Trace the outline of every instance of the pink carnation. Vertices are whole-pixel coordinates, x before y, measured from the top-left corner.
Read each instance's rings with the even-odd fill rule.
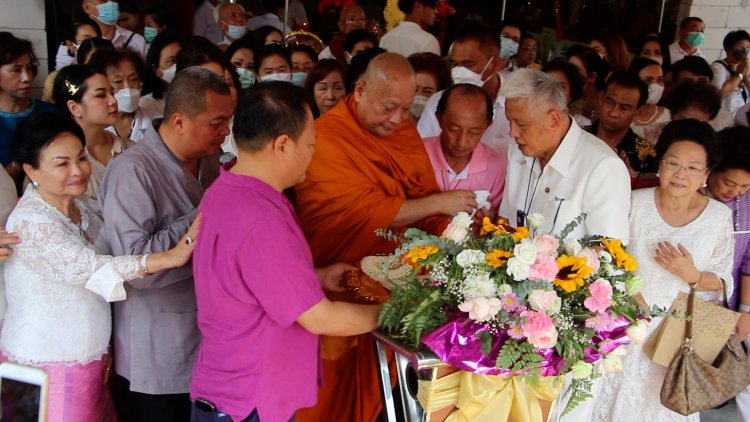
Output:
[[[530,292],[527,300],[530,306],[534,309],[540,311],[547,311],[554,307],[558,297],[555,291],[551,290],[534,290]]]
[[[612,304],[612,286],[608,281],[600,278],[596,280],[588,286],[588,290],[592,295],[584,300],[584,306],[589,310],[593,312],[605,312]]]
[[[530,337],[540,335],[554,330],[554,324],[552,319],[543,311],[530,311],[522,312],[521,317],[526,318],[526,323],[522,324],[523,332],[526,337]]]
[[[585,320],[585,327],[593,329],[597,332],[610,331],[614,328],[616,321],[612,314],[608,313],[597,313]]]
[[[583,248],[576,256],[586,258],[587,262],[587,266],[593,269],[593,274],[597,274],[599,270],[600,266],[600,261],[598,255],[596,251],[590,248]]]
[[[559,246],[559,240],[553,236],[547,234],[542,235],[533,239],[533,244],[536,248],[538,254],[542,254],[551,256],[556,257]]]
[[[542,333],[538,335],[529,337],[528,340],[535,348],[546,349],[554,347],[556,345],[558,334],[554,327],[551,331]]]
[[[552,282],[559,271],[555,258],[546,254],[542,253],[538,254],[534,263],[530,266],[529,275],[529,280],[543,280]]]

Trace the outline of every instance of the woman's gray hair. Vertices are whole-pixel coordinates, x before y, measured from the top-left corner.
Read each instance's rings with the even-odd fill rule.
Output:
[[[555,109],[561,112],[567,112],[567,103],[564,91],[561,85],[555,78],[548,74],[540,71],[524,68],[514,70],[507,79],[502,82],[500,93],[506,100],[521,100],[525,101],[530,110],[545,112],[551,109]]]

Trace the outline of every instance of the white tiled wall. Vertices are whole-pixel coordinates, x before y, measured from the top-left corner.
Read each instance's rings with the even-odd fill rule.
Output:
[[[750,30],[750,0],[692,0],[692,5],[687,16],[696,16],[702,18],[706,25],[705,38],[704,44],[700,47],[709,62],[725,57],[722,45],[723,38],[730,31],[740,29]]]
[[[35,96],[40,96],[43,83],[47,76],[48,60],[45,27],[45,11],[44,0],[0,0],[0,31],[6,31],[11,32],[18,37],[28,39],[33,43],[35,53],[40,61],[39,72],[34,83],[35,90]]]

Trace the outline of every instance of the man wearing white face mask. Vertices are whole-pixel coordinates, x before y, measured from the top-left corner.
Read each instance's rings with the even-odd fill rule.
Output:
[[[302,87],[306,76],[305,72],[292,72],[291,58],[288,49],[278,44],[269,44],[262,47],[256,52],[255,61],[258,76],[260,82],[271,81],[282,81],[289,82]]]
[[[495,150],[503,156],[507,155],[508,147],[512,141],[509,134],[510,126],[505,114],[505,100],[499,93],[501,84],[500,69],[500,42],[496,32],[484,25],[472,24],[457,31],[454,41],[449,51],[449,56],[452,69],[451,73],[454,84],[463,83],[468,83],[482,87],[493,101],[493,110],[495,118],[482,136],[482,142]],[[442,91],[432,96],[427,102],[418,123],[417,128],[422,138],[437,136],[441,130],[435,114],[438,102],[442,95]]]
[[[440,55],[440,48],[437,38],[423,29],[433,25],[437,14],[437,0],[398,0],[398,7],[405,15],[405,19],[382,37],[380,41],[380,47],[391,52],[395,52],[407,57],[414,53],[429,52]]]
[[[629,125],[639,116],[648,96],[648,87],[636,74],[628,73],[614,73],[608,80],[604,97],[600,105],[599,119],[590,126],[586,130],[609,145],[625,163],[631,178],[631,189],[635,189],[658,186],[659,181],[656,175],[659,163],[653,145],[635,134]]]
[[[232,42],[242,37],[247,31],[247,19],[244,8],[241,5],[233,3],[223,3],[216,7],[214,13],[218,25],[224,35],[222,41],[216,45],[224,52]]]
[[[140,35],[116,25],[119,15],[119,6],[116,1],[100,0],[83,0],[81,4],[82,9],[90,18],[96,22],[102,32],[102,37],[112,42],[113,45],[118,48],[128,48],[139,54],[142,59],[146,56],[146,40]]]

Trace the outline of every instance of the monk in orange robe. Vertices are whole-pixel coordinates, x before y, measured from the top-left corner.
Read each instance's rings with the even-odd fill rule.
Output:
[[[411,226],[433,233],[440,233],[450,220],[450,216],[461,211],[471,212],[477,205],[473,191],[440,192],[426,151],[413,123],[407,118],[416,89],[414,71],[403,56],[393,53],[385,53],[374,58],[352,93],[316,121],[317,142],[315,154],[307,172],[306,180],[296,187],[297,213],[310,245],[317,267],[337,262],[346,262],[357,265],[363,256],[391,253],[397,245],[376,235],[375,229],[389,229],[399,231]],[[376,356],[372,338],[369,334],[355,337],[321,337],[324,378],[316,407],[297,411],[296,421],[376,421],[382,408]],[[336,300],[356,299],[337,296]]]

